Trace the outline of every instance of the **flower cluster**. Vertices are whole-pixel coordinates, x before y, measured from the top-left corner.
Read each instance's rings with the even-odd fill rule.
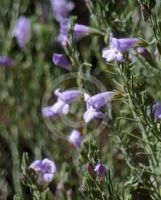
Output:
[[[68,114],[70,109],[70,104],[82,96],[83,96],[83,93],[81,91],[77,90],[68,90],[63,92],[59,92],[59,89],[55,91],[55,95],[56,95],[58,99],[56,103],[51,106],[43,107],[42,109],[42,113],[43,117],[51,117],[55,116],[64,115]],[[116,93],[117,92],[102,92],[104,93],[100,93],[93,96],[89,96],[88,94],[84,93],[84,101],[85,99],[87,109],[83,117],[86,123],[87,123],[94,119],[100,118],[104,118],[105,114],[100,111],[100,108],[104,106],[106,103],[110,103],[113,99],[113,98]]]
[[[55,94],[57,97],[57,102],[51,106],[45,107],[42,108],[42,113],[43,117],[52,117],[61,115],[65,115],[69,113],[70,105],[73,102],[82,96],[82,92],[78,90],[69,90],[62,92],[61,93],[59,89],[57,89],[56,91],[55,89]]]
[[[87,111],[85,112],[83,117],[86,123],[90,122],[92,119],[99,118],[104,118],[105,114],[100,111],[100,108],[106,104],[106,103],[110,103],[112,100],[114,96],[115,92],[102,92],[104,93],[100,93],[95,95],[91,97],[87,94],[84,94],[84,99],[86,103]]]
[[[8,87],[8,91],[4,91],[0,100],[2,108],[6,99],[10,99],[7,103],[9,110],[4,107],[4,115],[1,117],[7,126],[1,126],[2,132],[9,132],[10,110],[18,110],[18,115],[15,111],[15,120],[22,115],[23,108],[27,109],[28,106],[23,107],[22,101],[28,99],[27,93],[32,94],[36,94],[29,105],[32,106],[32,101],[35,109],[26,119],[20,129],[29,125],[34,132],[45,130],[37,128],[40,120],[35,114],[40,106],[40,100],[37,101],[37,94],[42,95],[45,87],[38,93],[31,89],[34,84],[33,80],[42,80],[41,85],[45,82],[43,75],[49,75],[53,69],[43,68],[52,64],[47,61],[48,57],[52,58],[53,65],[66,70],[75,72],[78,76],[76,81],[78,89],[74,89],[70,88],[74,81],[69,84],[65,82],[64,87],[69,89],[63,91],[56,89],[54,93],[54,104],[42,107],[41,113],[44,118],[53,118],[70,115],[72,108],[83,112],[78,114],[83,120],[85,128],[73,129],[65,138],[69,146],[78,153],[82,150],[80,157],[82,162],[90,160],[86,167],[88,174],[83,172],[85,175],[89,175],[90,181],[83,177],[83,181],[87,183],[87,188],[89,195],[94,199],[100,196],[104,199],[119,199],[113,197],[111,193],[120,194],[111,183],[110,179],[107,175],[108,168],[100,161],[98,149],[93,145],[89,146],[89,152],[87,153],[85,141],[87,140],[84,135],[92,126],[99,123],[91,123],[94,121],[104,120],[106,116],[105,107],[110,108],[114,100],[118,99],[118,93],[124,98],[120,105],[112,105],[115,110],[109,113],[110,118],[108,126],[100,137],[100,144],[104,143],[104,133],[109,131],[112,136],[113,140],[107,144],[114,146],[108,148],[104,148],[102,152],[110,150],[116,145],[117,150],[111,151],[107,158],[115,157],[119,161],[123,159],[127,162],[121,162],[127,168],[120,176],[134,177],[135,181],[127,180],[119,185],[128,185],[129,188],[125,191],[130,194],[122,194],[123,197],[129,197],[134,198],[132,192],[140,193],[140,186],[151,194],[146,198],[157,199],[161,199],[160,180],[158,175],[160,160],[160,154],[161,108],[159,86],[160,82],[159,71],[160,73],[161,39],[160,22],[157,18],[157,12],[153,17],[153,12],[151,12],[151,5],[156,0],[140,2],[143,16],[147,16],[154,32],[155,38],[149,45],[154,45],[148,50],[146,42],[134,36],[121,37],[113,36],[116,34],[126,33],[130,26],[123,30],[122,24],[127,25],[128,19],[122,22],[121,21],[124,14],[111,11],[116,3],[108,1],[104,8],[100,1],[83,0],[89,9],[90,25],[74,23],[70,18],[71,12],[78,6],[70,0],[50,0],[51,8],[53,12],[54,22],[59,28],[57,35],[52,35],[46,43],[43,39],[48,37],[48,30],[51,30],[51,24],[41,23],[41,5],[48,5],[33,3],[39,16],[29,18],[25,16],[19,16],[12,31],[12,41],[15,41],[19,48],[17,49],[23,53],[20,56],[15,53],[10,57],[11,50],[17,48],[17,46],[11,44],[10,40],[4,44],[5,49],[0,56],[0,67],[4,72],[1,77],[6,82],[2,86]],[[36,160],[30,164],[28,172],[36,178],[38,185],[45,187],[39,187],[41,191],[53,181],[57,168],[52,160],[46,158],[42,160]],[[88,84],[94,74],[99,77],[104,74],[102,80],[107,87],[114,88],[109,91],[105,90],[91,95],[85,91],[85,88],[91,91],[94,87]],[[108,74],[104,65],[100,67],[104,58],[106,62],[114,61],[120,67]],[[19,64],[25,60],[27,60],[24,65],[24,71],[20,72],[14,68],[14,74],[3,70]],[[22,91],[20,87],[17,93],[12,92],[18,85],[25,86],[30,82],[23,74],[27,73],[29,77],[35,77],[34,78],[26,91]],[[38,45],[32,46],[26,50],[27,44],[34,31],[30,31],[32,27],[36,28],[38,34],[33,36],[32,41],[36,38]],[[79,171],[71,169],[65,164],[60,175],[65,177],[62,181],[68,179],[67,168],[71,170],[71,176]],[[41,68],[37,71],[37,65],[30,76],[29,65],[42,62]],[[28,8],[19,9],[16,3],[12,7],[22,13],[29,14]],[[50,155],[51,152],[41,150],[38,144],[36,147],[36,155],[41,153]],[[66,160],[72,161],[72,167],[80,162],[73,162],[73,156],[68,154]],[[11,131],[16,133],[12,135],[17,137],[17,130],[20,128],[11,125]],[[90,39],[91,45],[81,43],[86,36]],[[14,189],[18,191],[21,187],[18,183],[13,181]],[[63,190],[61,198],[73,199],[73,197],[68,197]],[[148,107],[149,103],[154,94],[155,103]],[[53,124],[64,132],[64,126],[58,122],[58,126]],[[152,53],[153,49],[157,52],[158,60],[153,57]],[[75,181],[70,184],[65,184],[64,188],[76,185]],[[90,38],[93,34],[101,36],[100,38]],[[62,73],[57,71],[52,74],[55,79],[56,75]],[[153,93],[154,86],[158,89],[157,94]],[[134,145],[130,143],[132,138],[135,138]],[[74,104],[75,102],[79,103],[79,109]],[[148,38],[152,39],[151,33],[148,33]],[[144,68],[144,64],[150,64],[146,69]],[[48,145],[50,141],[46,141],[42,144]],[[61,153],[67,151],[63,146]],[[60,52],[63,48],[67,55]],[[105,46],[107,39],[109,40],[109,45]],[[142,156],[146,159],[140,159],[136,156]],[[59,198],[58,190],[54,194]],[[10,139],[11,147],[15,147]],[[15,158],[19,155],[10,154]],[[144,176],[143,172],[148,173],[148,176]],[[112,65],[107,62],[107,68]],[[112,29],[114,35],[108,31]],[[119,90],[123,93],[116,92],[115,89]],[[93,9],[99,12],[94,14]],[[34,23],[37,19],[37,22],[31,26],[31,22]],[[104,19],[109,14],[108,20]],[[133,15],[126,17],[131,19]],[[134,62],[128,58],[134,58]],[[24,94],[24,98],[18,98]],[[120,165],[116,170],[116,172],[120,169]],[[35,140],[40,138],[36,135]],[[93,179],[95,182],[92,188]],[[34,55],[38,53],[38,58]],[[129,158],[134,155],[134,159]],[[148,180],[144,184],[144,179]],[[52,44],[54,37],[55,43]],[[52,145],[47,146],[49,149]],[[121,16],[120,20],[117,16]],[[146,24],[141,27],[148,26]],[[97,49],[93,49],[96,45]],[[152,75],[148,77],[148,73]],[[90,122],[90,126],[86,125]],[[67,76],[70,74],[66,72]],[[131,154],[128,153],[132,150]],[[139,161],[140,163],[134,164]]]

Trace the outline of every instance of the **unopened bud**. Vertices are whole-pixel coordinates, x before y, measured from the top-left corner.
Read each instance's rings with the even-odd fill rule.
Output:
[[[137,51],[150,65],[154,67],[157,67],[157,64],[150,53],[146,48],[142,47],[139,47],[138,46]]]
[[[105,165],[104,165],[100,163],[99,163],[95,166],[94,171],[95,171],[97,176],[101,179],[103,180],[105,177],[106,172],[106,168]]]
[[[89,161],[86,165],[86,168],[89,174],[94,178],[95,178],[96,174],[94,170],[94,165],[90,162]]]
[[[146,48],[142,47],[138,47],[137,50],[137,52],[141,55],[147,60],[151,59],[152,57],[148,50]]]

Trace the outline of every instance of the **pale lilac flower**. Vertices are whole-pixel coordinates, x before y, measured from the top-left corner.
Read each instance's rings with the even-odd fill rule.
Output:
[[[111,102],[112,98],[113,99],[115,92],[102,92],[104,93],[100,93],[95,95],[91,97],[87,94],[85,92],[84,97],[84,99],[86,103],[87,110],[84,114],[83,117],[86,123],[87,123],[94,119],[100,118],[104,118],[106,116],[100,111],[98,110],[107,103]]]
[[[63,56],[65,55],[54,53],[52,59],[53,63],[58,66],[65,69],[70,70],[71,70],[72,66],[69,60],[65,58],[67,57]]]
[[[64,0],[51,0],[52,10],[53,8],[53,14],[55,18],[58,22],[60,22],[64,19],[69,17],[70,12],[72,11],[75,6],[73,2],[71,2]]]
[[[130,49],[130,48],[139,47],[141,44],[141,40],[137,38],[122,38],[120,39],[114,38],[112,34],[110,34],[110,49],[116,48],[117,49],[120,51],[124,51]]]
[[[120,39],[114,38],[112,34],[110,34],[110,46],[107,50],[107,48],[103,49],[102,56],[102,57],[106,59],[107,62],[114,60],[118,62],[122,62],[123,60],[123,56],[121,52],[129,49],[132,48],[141,46],[142,44],[141,40],[136,38],[122,38]]]
[[[99,109],[106,104],[106,103],[111,101],[112,100],[115,93],[116,92],[103,92],[98,94],[97,94],[93,96],[89,96],[88,94],[84,94],[84,100],[86,101],[87,107],[87,108],[91,106],[97,110]]]
[[[29,34],[30,30],[30,23],[29,19],[23,16],[21,16],[17,21],[13,31],[13,37],[15,37],[20,48],[24,48],[28,39]]]
[[[54,178],[54,174],[57,170],[56,166],[54,162],[46,158],[41,161],[42,160],[37,160],[30,164],[29,169],[33,169],[37,174],[39,177],[39,184],[45,184],[45,185],[50,183],[53,179]]]
[[[89,26],[79,24],[75,24],[74,27],[74,31],[76,40],[78,41],[92,33],[92,28],[88,27]]]
[[[56,114],[52,111],[52,106],[46,106],[48,107],[43,107],[42,110],[42,116],[46,118],[56,116],[58,115]]]
[[[80,148],[81,144],[81,135],[79,131],[75,129],[74,128],[68,137],[69,142],[75,146],[76,148]]]
[[[99,163],[95,166],[94,171],[95,171],[97,176],[102,179],[103,178],[105,177],[106,172],[106,168],[103,164]]]
[[[55,103],[51,106],[49,106],[42,108],[42,113],[43,117],[52,117],[61,115],[65,115],[69,113],[70,108],[70,104],[74,102],[76,100],[82,96],[82,92],[78,90],[69,90],[62,92],[60,92],[60,89],[56,89],[58,90],[55,90],[55,94],[57,97],[57,102]]]
[[[83,95],[81,91],[77,90],[68,90],[61,92],[60,93],[60,89],[56,89],[58,90],[55,90],[55,94],[59,99],[68,104],[70,104],[74,101],[81,97]]]
[[[58,98],[57,102],[51,106],[43,107],[42,110],[42,116],[46,118],[54,117],[62,115],[64,115],[68,114],[69,110],[69,104],[68,104],[64,102]]]
[[[86,165],[86,169],[90,175],[94,178],[96,177],[96,174],[94,170],[94,166],[92,162],[88,162]]]
[[[74,36],[76,41],[78,41],[87,36],[90,34],[93,34],[97,32],[96,30],[85,25],[77,24],[75,24],[74,27]],[[69,19],[65,19],[61,21],[60,26],[60,32],[58,36],[57,41],[63,45],[63,46],[67,44],[68,42],[68,37],[67,39],[68,31],[70,26]]]
[[[14,62],[13,59],[9,58],[11,57],[4,56],[0,56],[0,66],[5,67],[10,67],[14,66]]]
[[[146,48],[142,47],[138,47],[137,50],[138,54],[140,54],[151,66],[156,67],[157,67],[157,64],[155,60],[152,56],[151,54]]]
[[[33,162],[32,162],[29,167],[29,168],[34,170],[34,171],[38,173],[42,171],[42,161],[38,160],[37,160]]]
[[[94,119],[99,119],[100,117],[100,119],[105,117],[105,115],[100,111],[98,111],[92,107],[90,107],[90,109],[89,107],[85,113],[84,112],[83,118],[86,123],[90,123],[89,122]]]

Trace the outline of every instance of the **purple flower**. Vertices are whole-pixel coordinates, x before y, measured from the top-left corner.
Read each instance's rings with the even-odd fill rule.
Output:
[[[74,6],[75,6],[73,2],[69,2],[65,0],[51,0],[52,10],[53,8],[53,14],[55,18],[58,22],[60,22],[64,19],[69,17],[69,13],[73,10]]]
[[[104,50],[103,48],[102,57],[106,59],[107,62],[111,62],[109,61],[114,60],[118,62],[122,62],[123,60],[123,56],[119,50],[115,48],[113,49],[109,49],[105,48]]]
[[[106,168],[103,164],[99,163],[95,166],[94,171],[95,171],[97,176],[102,179],[103,178],[105,177],[106,172]]]
[[[86,169],[90,175],[94,178],[96,177],[96,174],[94,170],[94,166],[93,163],[89,162],[86,164]]]
[[[54,162],[46,158],[41,161],[42,160],[37,160],[30,164],[29,168],[34,170],[39,176],[39,184],[44,185],[48,184],[52,181],[54,177],[54,173],[57,171],[56,166]]]
[[[62,92],[60,92],[60,89],[56,89],[58,90],[55,90],[55,94],[59,99],[68,104],[70,104],[74,101],[82,96],[82,92],[78,90],[69,90]]]
[[[17,42],[20,48],[24,48],[26,43],[27,42],[30,30],[30,23],[29,19],[23,16],[21,16],[17,21],[13,31],[13,37],[16,37]]]
[[[62,115],[65,115],[69,113],[70,105],[72,102],[76,100],[82,96],[82,92],[78,90],[69,90],[62,92],[61,93],[59,89],[57,89],[56,91],[55,89],[55,94],[57,97],[58,98],[56,103],[51,106],[49,106],[42,108],[42,113],[43,117],[50,117]]]
[[[76,148],[80,148],[81,144],[81,135],[79,131],[75,129],[74,128],[68,137],[69,142],[71,142]]]
[[[140,39],[136,38],[122,38],[120,39],[114,38],[112,34],[110,34],[110,49],[116,48],[117,49],[120,51],[124,51],[129,49],[132,48],[140,46],[141,42]]]
[[[154,114],[157,119],[161,119],[161,103],[157,102],[158,103],[154,104],[153,108]]]
[[[79,24],[75,24],[74,27],[74,32],[75,40],[78,41],[87,36],[90,34],[98,33],[98,31],[96,31],[96,30],[84,25]],[[57,39],[57,41],[63,45],[63,47],[64,45],[65,47],[68,42],[68,37],[67,39],[68,31],[70,26],[69,21],[69,19],[65,19],[61,21],[60,26],[60,33]]]
[[[110,34],[110,47],[108,50],[107,48],[103,49],[102,56],[102,57],[106,59],[107,63],[108,62],[112,60],[114,60],[118,62],[122,62],[123,60],[123,56],[121,52],[127,50],[131,48],[138,47],[144,44],[142,42],[140,39],[134,38],[122,38],[120,39],[114,38],[112,34]]]
[[[112,100],[115,93],[116,92],[102,92],[104,93],[100,93],[95,95],[91,97],[87,94],[84,94],[84,100],[86,101],[87,107],[87,108],[91,107],[91,106],[97,110],[99,109],[106,104],[106,103],[111,101]]]
[[[98,110],[107,103],[108,103],[112,100],[115,93],[113,92],[102,92],[104,93],[100,93],[95,95],[91,97],[87,94],[84,94],[84,99],[86,102],[87,110],[84,114],[83,117],[86,123],[87,123],[94,119],[99,118],[103,118],[106,116],[100,111]]]
[[[52,110],[52,106],[46,106],[48,107],[43,107],[42,110],[42,116],[46,118],[56,116],[56,115]]]
[[[71,70],[72,66],[69,60],[67,60],[65,56],[61,54],[54,53],[52,59],[53,63],[58,66],[65,69],[70,70]]]
[[[12,67],[14,65],[14,61],[10,58],[6,56],[0,56],[0,66],[8,67]]]
[[[43,107],[42,110],[42,116],[46,118],[59,116],[60,115],[64,115],[68,114],[69,110],[69,104],[67,104],[59,99],[58,99],[56,103],[51,106]]]

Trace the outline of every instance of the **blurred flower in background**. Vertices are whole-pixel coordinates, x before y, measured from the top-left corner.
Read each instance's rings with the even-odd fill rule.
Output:
[[[27,42],[29,35],[31,25],[29,19],[27,17],[21,16],[17,21],[12,33],[13,37],[15,37],[20,48],[24,48]]]
[[[81,144],[81,135],[79,131],[75,129],[74,128],[68,137],[69,142],[72,144],[73,144],[74,147],[79,148],[80,148]]]
[[[68,114],[69,110],[69,104],[67,104],[61,100],[59,98],[56,103],[51,106],[49,106],[42,108],[42,113],[43,117],[49,118],[47,117],[53,117],[57,116],[64,115]]]
[[[75,6],[73,2],[64,0],[51,0],[51,4],[53,12],[54,18],[59,22],[60,22],[64,19],[69,17],[70,13],[74,8]]]
[[[43,117],[50,117],[62,115],[65,115],[69,113],[70,105],[72,103],[76,100],[80,98],[82,96],[82,92],[78,90],[69,90],[62,92],[60,92],[60,89],[56,89],[55,92],[55,94],[57,97],[58,98],[56,103],[51,106],[43,107],[42,109],[42,113]]]
[[[11,67],[15,65],[13,64],[15,64],[13,59],[9,57],[5,56],[0,56],[0,66],[3,67]]]
[[[109,102],[113,99],[115,92],[102,92],[104,93],[100,93],[93,96],[89,96],[88,94],[84,94],[84,100],[86,101],[87,107],[90,107],[91,106],[96,109],[99,109],[103,106],[108,102]]]
[[[97,176],[102,179],[105,177],[106,172],[106,168],[103,164],[99,163],[95,166],[94,171],[95,171]]]

